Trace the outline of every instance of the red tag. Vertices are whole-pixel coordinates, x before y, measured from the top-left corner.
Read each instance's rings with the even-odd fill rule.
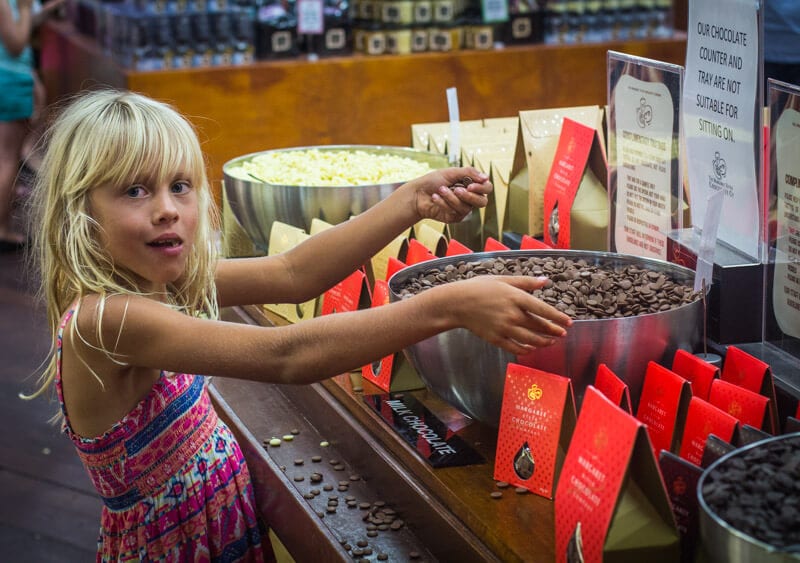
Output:
[[[467,254],[472,253],[472,250],[467,247],[461,243],[454,239],[449,240],[445,256],[451,256]]]
[[[545,187],[543,204],[544,218],[543,240],[548,245],[555,248],[569,248],[571,238],[570,234],[571,208],[580,185],[596,134],[596,130],[566,117],[563,120],[559,140]],[[553,223],[558,225],[557,233],[550,228]],[[557,235],[556,241],[551,237]],[[557,219],[553,217],[556,212]]]
[[[425,261],[434,259],[437,257],[432,253],[421,243],[415,239],[410,239],[408,245],[405,263],[410,266]]]
[[[556,562],[566,562],[569,545],[580,523],[584,561],[600,563],[603,559],[603,547],[634,449],[637,434],[643,425],[632,416],[623,411],[590,385],[586,389],[580,412],[558,482],[555,499]]]
[[[487,237],[484,248],[484,251],[488,252],[491,251],[501,251],[510,250],[510,248],[492,237]]]
[[[676,425],[679,420],[683,420],[690,397],[690,389],[689,384],[684,378],[651,360],[647,368],[639,404],[636,415],[637,419],[645,423],[656,457],[661,449],[673,452],[676,445]]]
[[[722,379],[717,379],[712,382],[709,398],[709,402],[734,417],[742,423],[764,430],[769,429],[768,399],[761,395]]]
[[[778,420],[777,401],[772,373],[769,365],[741,349],[734,346],[729,346],[726,351],[721,375],[721,379],[732,383],[768,398],[768,419],[769,426],[764,429],[775,435],[779,426]]]
[[[708,435],[713,434],[728,442],[732,440],[738,424],[737,419],[706,401],[698,397],[691,397],[688,409],[679,453],[680,457],[697,465],[701,465],[703,453]]]
[[[762,393],[764,386],[766,377],[769,373],[769,365],[753,356],[734,346],[729,346],[726,351],[721,376],[722,379],[756,393]]]
[[[712,381],[719,377],[719,368],[708,362],[682,349],[678,349],[673,359],[672,370],[690,382],[693,395],[707,401]]]
[[[394,361],[394,353],[386,356],[379,361],[362,367],[362,377],[372,382],[386,392],[390,391],[391,378]],[[383,280],[376,280],[373,293],[371,307],[375,307],[382,306],[389,303],[389,298],[390,294],[387,282]]]
[[[507,368],[495,460],[494,479],[523,487],[545,498],[552,499],[562,459],[558,455],[560,444],[562,453],[566,451],[576,418],[574,402],[569,378],[512,363]]]
[[[551,249],[551,247],[545,243],[529,235],[525,234],[522,237],[520,247],[521,250],[534,249]]]
[[[796,410],[795,416],[794,418],[800,419],[800,403],[798,403],[798,406]]]
[[[349,276],[324,293],[321,311],[321,315],[347,311],[356,311],[359,307],[366,277],[363,271],[359,269]]]
[[[386,280],[388,281],[394,274],[403,269],[408,265],[398,259],[393,257],[389,257],[387,263],[387,269]]]
[[[605,364],[599,364],[594,383],[595,387],[615,404],[632,415],[630,395],[628,386]]]

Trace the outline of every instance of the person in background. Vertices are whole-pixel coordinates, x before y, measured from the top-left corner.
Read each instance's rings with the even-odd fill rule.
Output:
[[[37,82],[33,65],[33,55],[29,43],[33,28],[62,4],[64,0],[50,0],[34,15],[33,0],[0,0],[0,251],[12,251],[21,249],[26,241],[23,234],[15,230],[12,221],[15,182],[20,164],[22,149],[28,130],[28,120],[35,114],[34,92]]]
[[[771,78],[791,84],[800,86],[800,2],[796,0],[769,0],[764,3],[764,50],[765,104],[770,103],[767,99],[766,80]]]
[[[564,335],[572,320],[529,293],[547,283],[544,278],[486,275],[442,285],[381,307],[321,316],[287,326],[267,327],[219,321],[219,308],[238,304],[301,303],[318,296],[356,270],[402,232],[424,218],[448,222],[459,222],[474,208],[486,206],[492,186],[486,175],[472,167],[437,169],[398,187],[390,196],[350,220],[319,233],[285,253],[259,258],[219,259],[213,234],[219,225],[198,139],[190,123],[170,106],[131,92],[99,91],[83,94],[58,116],[44,138],[45,153],[33,194],[33,243],[53,341],[50,359],[35,396],[54,386],[59,402],[63,430],[73,442],[104,503],[98,547],[98,561],[185,560],[259,561],[273,557],[257,512],[246,462],[235,439],[213,409],[202,374],[284,384],[306,384],[358,368],[443,331],[462,327],[516,355],[553,343]],[[452,187],[468,175],[472,180],[466,187]]]

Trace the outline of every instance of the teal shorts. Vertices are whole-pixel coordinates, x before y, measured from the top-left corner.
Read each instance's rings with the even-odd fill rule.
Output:
[[[29,118],[33,112],[33,77],[31,73],[12,71],[0,68],[0,121],[6,122]]]

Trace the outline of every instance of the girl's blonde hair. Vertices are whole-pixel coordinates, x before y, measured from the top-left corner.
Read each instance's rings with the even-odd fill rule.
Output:
[[[28,399],[42,394],[54,380],[56,371],[55,340],[61,318],[67,309],[87,295],[99,295],[98,334],[104,299],[117,294],[146,294],[137,285],[135,276],[116,265],[101,243],[97,224],[90,214],[89,195],[93,188],[105,185],[125,185],[143,177],[168,182],[179,169],[189,174],[198,196],[198,228],[186,271],[181,279],[167,287],[167,302],[189,314],[218,318],[214,280],[214,267],[217,256],[213,233],[218,225],[218,215],[209,188],[204,159],[195,128],[172,107],[139,94],[123,91],[99,90],[80,95],[66,107],[54,121],[43,139],[45,153],[31,201],[33,256],[41,284],[40,293],[46,304],[47,320],[53,342],[48,363],[40,378],[40,386]]]

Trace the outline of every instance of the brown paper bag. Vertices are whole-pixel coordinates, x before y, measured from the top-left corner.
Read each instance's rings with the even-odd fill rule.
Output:
[[[575,107],[521,111],[519,115],[519,133],[517,137],[515,155],[509,183],[508,219],[506,230],[538,236],[543,234],[544,217],[543,212],[543,198],[545,184],[549,175],[564,116],[602,131],[603,110],[598,106],[579,106]],[[601,133],[601,144],[605,142]]]
[[[545,187],[543,201],[544,224],[543,241],[554,248],[562,248],[605,251],[608,247],[609,206],[607,192],[607,163],[597,130],[593,127],[565,117],[550,172]]]

